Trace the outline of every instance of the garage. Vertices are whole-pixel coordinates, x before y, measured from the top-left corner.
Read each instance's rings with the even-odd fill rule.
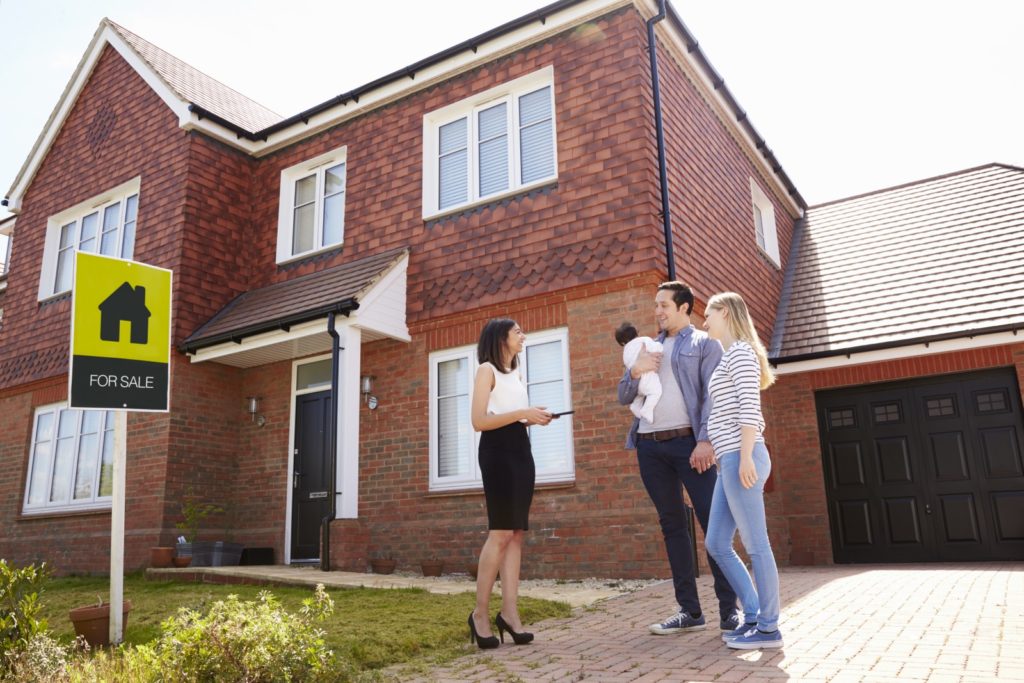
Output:
[[[968,373],[935,376],[913,380],[816,392],[815,396],[834,560],[838,563],[1015,560],[1024,559],[1024,463],[1020,447],[1024,441],[1020,391],[1013,367]]]

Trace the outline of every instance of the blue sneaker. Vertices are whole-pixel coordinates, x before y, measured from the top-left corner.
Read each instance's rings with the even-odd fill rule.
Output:
[[[756,622],[754,623],[743,623],[733,630],[724,632],[722,634],[722,640],[727,642],[736,638],[743,636],[751,630],[756,628]]]
[[[658,635],[667,635],[684,632],[704,630],[707,626],[703,615],[695,618],[685,611],[681,610],[663,622],[658,624],[653,624],[648,627],[651,633]]]
[[[783,648],[783,639],[780,630],[768,633],[766,633],[755,628],[738,637],[724,642],[729,648],[747,650],[774,648]]]
[[[725,631],[734,631],[744,624],[742,617],[739,613],[734,613],[726,617],[722,617],[720,620],[720,630]]]

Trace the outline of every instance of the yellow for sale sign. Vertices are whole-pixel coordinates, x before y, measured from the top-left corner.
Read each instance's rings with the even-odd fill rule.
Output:
[[[139,263],[78,251],[76,258],[72,310],[70,388],[70,408],[168,411],[171,296],[171,271]]]

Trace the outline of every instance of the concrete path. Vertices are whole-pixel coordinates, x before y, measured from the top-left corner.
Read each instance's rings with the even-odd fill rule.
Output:
[[[532,625],[536,643],[518,648],[508,643],[493,651],[480,652],[467,644],[467,656],[427,674],[395,668],[392,672],[401,681],[484,681],[717,682],[801,681],[805,683],[898,682],[1006,683],[1024,680],[1024,563],[980,564],[883,565],[783,569],[781,573],[783,611],[781,625],[787,646],[782,650],[742,652],[725,648],[715,621],[706,631],[668,636],[649,635],[647,625],[669,615],[675,609],[671,585],[664,581],[633,594],[607,599],[588,608],[576,609],[571,617]],[[698,580],[703,605],[713,613],[715,604],[709,575]]]
[[[169,569],[146,569],[146,577],[155,580],[171,580],[213,583],[238,583],[311,586],[322,583],[327,587],[420,588],[432,593],[449,594],[475,591],[475,582],[467,575],[447,575],[435,578],[403,574],[384,575],[334,571],[324,572],[314,567],[271,565]],[[521,582],[520,593],[526,596],[565,602],[574,607],[584,607],[606,599],[629,593],[652,583],[648,581],[600,580],[591,579],[582,581],[527,580]]]

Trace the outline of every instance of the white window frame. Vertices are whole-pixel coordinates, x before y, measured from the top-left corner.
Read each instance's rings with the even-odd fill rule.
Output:
[[[14,229],[16,220],[0,221],[0,242],[3,242],[3,262],[0,268],[0,276],[5,275],[9,272],[10,266],[10,261]]]
[[[77,501],[73,498],[78,466],[79,448],[84,410],[69,409],[66,402],[37,407],[33,414],[32,436],[29,446],[29,460],[25,480],[25,487],[22,512],[26,515],[93,510],[105,510],[111,507],[111,496],[99,496],[99,491],[106,420],[113,420],[112,411],[94,411],[107,414],[100,421],[99,437],[97,441],[96,468],[93,474],[92,498]],[[72,479],[67,500],[53,502],[49,501],[54,469],[56,462],[56,447],[61,413],[69,410],[78,413],[74,438],[73,449],[74,456],[71,464]],[[37,435],[40,416],[47,413],[53,413],[53,421],[50,460],[45,482],[46,500],[42,503],[30,504],[29,500],[32,487],[32,476],[35,468]]]
[[[775,218],[774,206],[770,199],[752,177],[750,179],[752,206],[752,218],[754,230],[754,241],[760,251],[765,254],[775,266],[781,268],[781,263]],[[761,235],[758,235],[757,223],[759,213],[761,220]]]
[[[66,209],[48,218],[38,293],[38,300],[41,301],[70,292],[73,285],[61,290],[56,290],[56,279],[62,227],[71,223],[75,223],[73,247],[77,252],[81,239],[82,220],[90,214],[98,213],[95,254],[99,252],[103,231],[103,218],[106,208],[120,202],[117,232],[116,254],[111,257],[131,260],[134,256],[134,247],[137,243],[139,230],[138,202],[141,180],[138,176],[101,194]],[[134,236],[131,252],[122,256],[126,207],[127,201],[133,194],[137,197]]]
[[[473,431],[471,425],[467,426],[472,436],[470,447],[470,468],[466,474],[443,477],[438,476],[438,420],[437,368],[440,363],[465,358],[468,362],[468,401],[472,407],[474,380],[479,364],[476,357],[476,344],[432,352],[429,357],[429,492],[476,490],[483,489],[477,456],[480,433]],[[566,410],[572,410],[568,338],[567,327],[528,333],[526,346],[520,357],[519,371],[523,373],[524,379],[528,378],[527,355],[526,350],[531,346],[557,341],[562,343],[563,400]],[[570,483],[575,481],[575,463],[572,415],[565,415],[558,419],[570,421],[566,434],[566,465],[563,469],[537,473],[536,483]],[[543,429],[543,427],[531,427],[530,429]]]
[[[556,181],[558,177],[558,144],[556,105],[553,66],[547,66],[537,71],[429,113],[423,117],[423,219],[427,220],[464,210],[471,207],[488,203]],[[520,159],[520,133],[518,113],[519,98],[546,86],[551,88],[551,109],[553,174],[525,184],[521,181],[522,170]],[[477,122],[477,113],[505,101],[506,103],[509,175],[509,185],[507,189],[484,196],[479,195],[479,178]],[[467,137],[469,185],[467,202],[440,209],[439,204],[439,131],[441,127],[467,117]]]
[[[277,264],[306,258],[315,254],[336,249],[344,243],[346,206],[348,193],[347,182],[349,171],[347,160],[347,146],[343,146],[282,170],[280,176],[278,231],[277,240]],[[315,173],[316,177],[314,224],[314,248],[293,255],[292,251],[293,244],[294,198],[296,181]],[[323,235],[324,177],[326,169],[334,166],[345,162],[344,198],[342,205],[342,216],[341,235],[338,242],[322,246]]]

